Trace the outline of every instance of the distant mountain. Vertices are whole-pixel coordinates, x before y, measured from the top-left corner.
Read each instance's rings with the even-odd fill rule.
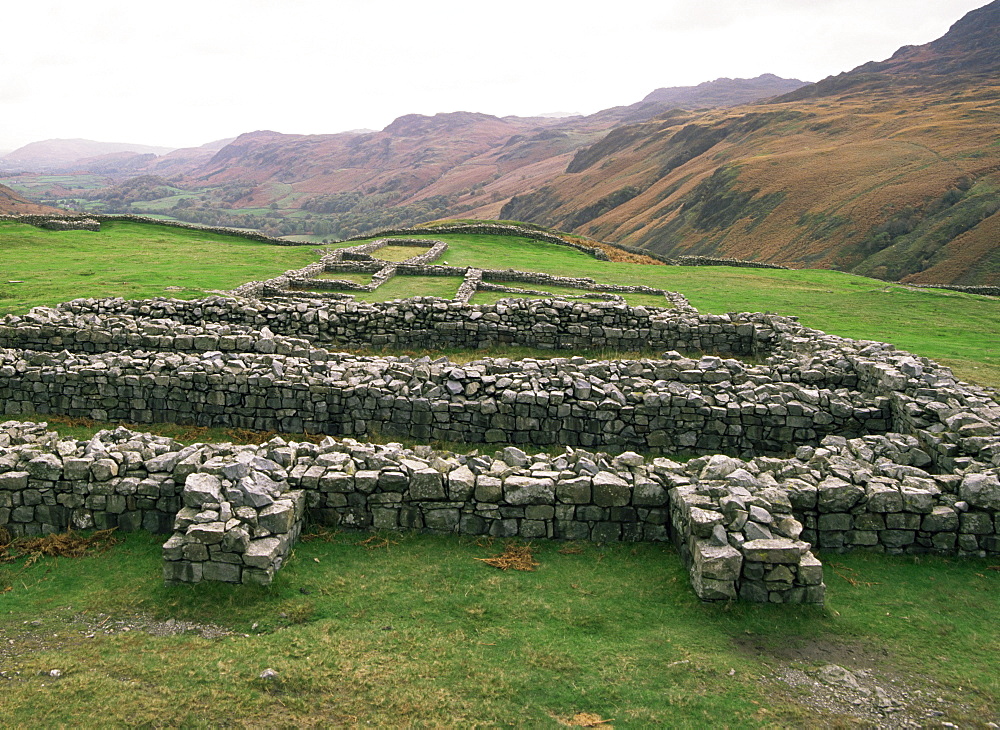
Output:
[[[722,78],[702,83],[696,86],[661,88],[654,90],[643,99],[640,104],[658,103],[673,108],[683,108],[687,109],[732,107],[755,102],[788,93],[809,84],[805,81],[781,78],[772,74],[765,74],[751,79],[739,79]]]
[[[65,212],[52,207],[37,204],[29,201],[8,187],[0,185],[0,215],[57,214]]]
[[[108,155],[135,154],[145,154],[160,155],[170,152],[171,148],[134,144],[100,142],[82,139],[54,139],[31,143],[0,157],[0,169],[24,171],[39,171],[58,170],[72,168],[81,161],[104,157]]]
[[[871,64],[761,103],[678,118],[667,115],[616,128],[597,143],[577,152],[565,172],[531,191],[517,195],[504,205],[499,216],[561,228],[669,255],[696,254],[733,257],[803,267],[837,268],[891,280],[936,283],[1000,283],[1000,148],[997,144],[997,119],[1000,84],[997,62],[1000,45],[1000,4],[998,0],[962,18],[943,38],[923,46],[903,48],[888,61]]]
[[[947,88],[961,82],[967,85],[978,83],[994,85],[1000,75],[1000,46],[996,32],[1000,24],[1000,3],[994,2],[970,12],[953,25],[942,38],[920,46],[904,46],[886,61],[866,63],[848,72],[827,78],[815,84],[789,93],[775,100],[782,102],[850,93],[861,93],[885,90]]]
[[[959,19],[944,37],[922,46],[902,48],[890,58],[811,84],[766,74],[753,79],[720,79],[695,86],[659,89],[633,104],[576,117],[502,117],[470,112],[402,116],[382,130],[313,135],[254,131],[223,144],[180,150],[143,161],[144,149],[109,150],[91,156],[86,164],[127,170],[138,191],[120,174],[105,199],[148,204],[167,189],[197,191],[197,197],[159,205],[155,211],[194,221],[340,236],[445,217],[521,219],[667,255],[703,254],[806,267],[836,268],[891,280],[936,283],[1000,283],[1000,146],[996,145],[1000,92],[1000,0]],[[90,190],[85,197],[98,201],[105,192]]]

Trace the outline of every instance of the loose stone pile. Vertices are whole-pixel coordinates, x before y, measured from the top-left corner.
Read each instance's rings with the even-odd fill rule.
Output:
[[[305,514],[305,493],[287,488],[285,469],[276,462],[248,451],[239,451],[230,458],[214,456],[200,465],[198,471],[186,477],[182,493],[183,507],[175,517],[173,534],[163,546],[164,578],[167,583],[215,581],[269,584],[298,537]]]

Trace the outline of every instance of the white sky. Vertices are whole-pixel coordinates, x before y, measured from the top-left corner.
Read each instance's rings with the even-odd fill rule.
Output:
[[[178,147],[193,146],[263,128],[288,133],[331,133],[357,128],[381,129],[401,114],[464,111],[523,116],[558,111],[587,113],[637,101],[657,87],[691,85],[721,77],[752,77],[765,72],[812,81],[890,56],[899,46],[924,44],[943,35],[952,23],[987,0],[676,0],[596,2],[589,0],[351,0],[27,0],[5,10],[0,39],[0,151],[49,138],[80,138]]]

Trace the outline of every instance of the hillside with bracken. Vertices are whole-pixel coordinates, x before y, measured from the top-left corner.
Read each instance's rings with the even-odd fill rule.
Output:
[[[63,211],[50,206],[40,205],[32,202],[8,187],[0,184],[0,215],[23,215],[63,213]]]
[[[943,38],[923,46],[903,48],[889,60],[864,66],[761,104],[708,112],[694,119],[663,116],[613,130],[598,143],[577,153],[565,172],[531,192],[516,196],[504,206],[499,215],[567,229],[667,255],[694,254],[735,257],[796,266],[836,268],[888,279],[932,283],[1000,283],[1000,145],[996,134],[1000,120],[1000,3],[995,2],[960,19]]]

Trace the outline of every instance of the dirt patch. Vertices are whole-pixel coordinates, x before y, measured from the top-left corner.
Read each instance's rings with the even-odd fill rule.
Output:
[[[891,653],[885,647],[874,647],[862,643],[829,639],[800,640],[777,646],[760,637],[739,637],[735,642],[741,651],[762,661],[772,671],[760,679],[774,683],[788,699],[819,712],[826,722],[817,718],[816,727],[838,726],[845,721],[853,725],[886,729],[965,726],[970,717],[977,717],[979,727],[1000,728],[991,721],[1000,719],[978,715],[972,706],[946,698],[947,692],[929,678],[899,671],[893,665]]]
[[[770,645],[763,637],[746,636],[736,640],[737,646],[744,652],[765,660],[769,657],[785,663],[816,664],[838,664],[859,669],[873,669],[886,661],[890,655],[887,649],[859,643],[845,642],[822,639],[793,641],[777,646]]]
[[[55,614],[13,626],[0,626],[0,680],[16,680],[22,676],[17,664],[19,658],[41,652],[66,649],[100,637],[136,632],[141,632],[156,636],[167,636],[190,633],[208,639],[218,639],[236,633],[229,629],[216,625],[170,619],[162,620],[143,614],[133,614],[114,616],[102,613],[86,613],[76,612],[69,606]]]

